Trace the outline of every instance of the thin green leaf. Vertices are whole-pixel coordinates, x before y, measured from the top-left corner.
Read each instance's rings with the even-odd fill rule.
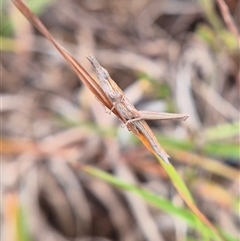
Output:
[[[227,158],[235,160],[239,162],[240,157],[240,153],[239,144],[237,143],[209,143],[203,147],[202,150],[207,154],[215,157],[227,159]]]
[[[17,240],[20,241],[31,241],[30,236],[28,228],[26,221],[26,216],[25,216],[23,208],[20,206],[19,205],[17,212],[17,223],[16,221],[17,229]]]
[[[206,141],[209,141],[222,140],[234,137],[239,136],[240,132],[240,123],[238,120],[237,122],[224,124],[212,127],[207,129],[203,131],[203,136],[204,136]]]
[[[211,229],[200,222],[196,221],[196,217],[193,213],[186,209],[177,207],[175,206],[167,200],[149,191],[126,182],[107,173],[93,167],[87,166],[83,166],[82,170],[89,174],[99,178],[123,190],[131,192],[136,194],[142,197],[146,201],[154,206],[160,210],[164,211],[176,217],[180,218],[185,221],[188,225],[201,233],[205,233],[210,239],[217,240],[216,236]],[[226,240],[231,241],[237,241],[237,239],[224,232],[222,232]]]

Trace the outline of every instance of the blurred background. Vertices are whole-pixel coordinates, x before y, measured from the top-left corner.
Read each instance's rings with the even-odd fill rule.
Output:
[[[1,30],[2,124],[2,169],[1,188],[3,193],[1,214],[2,228],[2,240],[54,240],[105,241],[112,240],[127,241],[144,240],[159,241],[202,240],[197,233],[181,219],[149,204],[134,194],[115,187],[69,164],[69,162],[76,162],[82,165],[92,165],[131,184],[135,184],[166,199],[177,207],[185,207],[184,203],[156,159],[118,119],[107,111],[81,82],[59,53],[21,14],[10,1],[2,0],[3,21]],[[239,180],[239,99],[240,94],[239,69],[239,50],[236,38],[225,23],[218,5],[214,0],[110,0],[43,0],[26,2],[54,36],[81,64],[96,80],[96,76],[86,56],[92,54],[124,91],[137,109],[189,114],[190,118],[186,122],[166,121],[148,121],[161,146],[170,154],[170,160],[189,188],[199,208],[213,224],[235,237],[239,237]],[[239,29],[239,17],[240,3],[236,0],[226,0],[230,13]]]

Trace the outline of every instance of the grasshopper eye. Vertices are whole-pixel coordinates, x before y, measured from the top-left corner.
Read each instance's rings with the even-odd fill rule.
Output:
[[[107,70],[106,69],[102,67],[102,71],[103,71],[104,78],[107,78],[105,79],[109,78],[109,74]]]

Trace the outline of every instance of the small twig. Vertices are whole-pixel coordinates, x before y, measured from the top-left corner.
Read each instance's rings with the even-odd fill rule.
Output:
[[[216,0],[217,4],[218,4],[224,20],[229,30],[237,37],[238,44],[240,47],[240,37],[239,32],[237,28],[236,24],[233,19],[231,15],[228,7],[224,0]]]
[[[227,119],[229,118],[234,120],[239,118],[240,113],[238,109],[236,108],[223,98],[222,98],[220,94],[219,94],[206,84],[206,83],[198,81],[193,81],[193,88],[194,92],[200,96],[207,102],[209,106],[211,106],[222,115]]]

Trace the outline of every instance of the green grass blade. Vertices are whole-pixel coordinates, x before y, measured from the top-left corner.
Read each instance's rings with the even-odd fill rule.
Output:
[[[203,233],[211,239],[216,240],[216,236],[210,228],[206,226],[202,223],[198,221],[196,221],[196,217],[193,213],[186,209],[177,207],[167,200],[149,191],[126,182],[107,173],[93,167],[85,166],[81,168],[85,172],[89,174],[99,178],[121,189],[129,192],[134,193],[142,197],[146,201],[159,209],[164,211],[176,217],[180,218],[185,221],[188,225],[201,233]],[[233,237],[226,233],[222,232],[226,240],[231,241],[237,241],[237,239]]]

